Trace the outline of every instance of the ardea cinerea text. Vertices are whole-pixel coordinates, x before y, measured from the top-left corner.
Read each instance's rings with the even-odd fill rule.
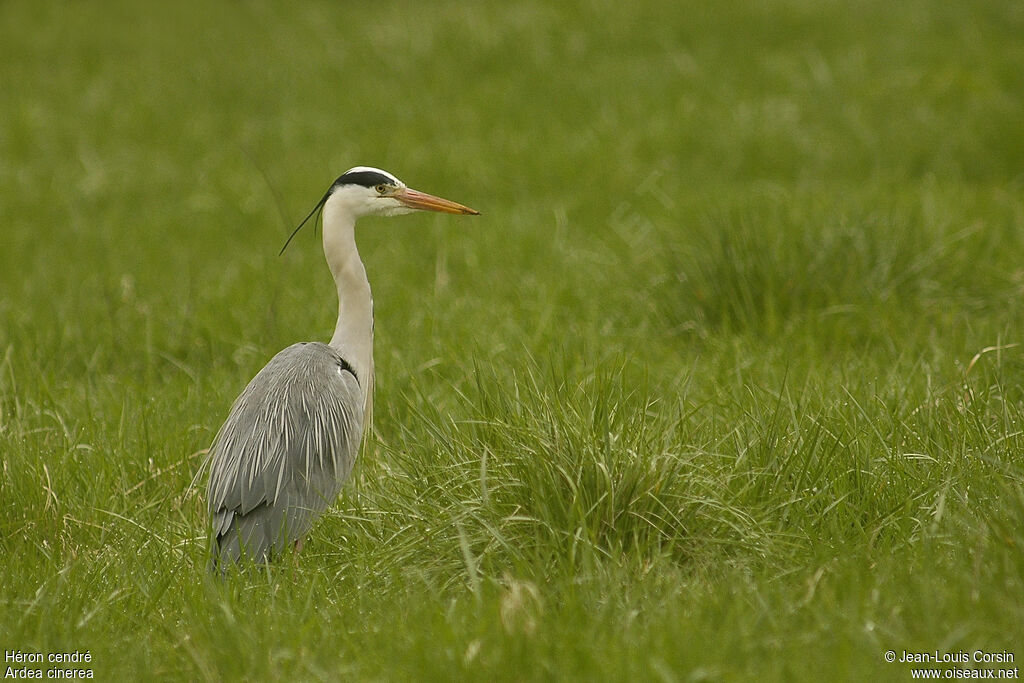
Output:
[[[372,215],[391,216],[422,210],[461,214],[478,214],[474,209],[411,189],[388,172],[368,167],[353,167],[338,178],[296,231],[318,212],[322,213],[324,253],[337,287],[339,306],[337,324],[330,343],[302,342],[282,350],[253,378],[234,403],[211,448],[208,503],[211,525],[211,570],[248,558],[262,564],[293,544],[298,547],[316,519],[337,496],[354,463],[371,414],[374,371],[372,352],[373,323],[371,289],[355,243],[354,226],[359,218]]]

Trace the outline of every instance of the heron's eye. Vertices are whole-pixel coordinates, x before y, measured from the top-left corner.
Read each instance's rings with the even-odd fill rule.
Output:
[[[378,193],[382,195],[386,193],[387,187],[387,186],[383,184],[380,184],[375,187],[375,189]]]

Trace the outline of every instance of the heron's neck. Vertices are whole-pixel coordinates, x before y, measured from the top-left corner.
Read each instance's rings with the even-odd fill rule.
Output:
[[[354,368],[365,393],[369,389],[373,372],[372,347],[373,325],[372,297],[369,283],[355,243],[354,232],[355,218],[346,212],[328,210],[329,206],[324,211],[323,243],[326,258],[336,284],[339,304],[337,324],[330,344]]]

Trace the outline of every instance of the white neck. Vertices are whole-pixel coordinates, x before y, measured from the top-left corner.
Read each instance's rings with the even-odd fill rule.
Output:
[[[355,216],[328,201],[323,209],[323,245],[326,258],[336,284],[339,303],[337,324],[330,344],[354,369],[364,396],[366,419],[368,423],[372,405],[373,368],[372,346],[373,342],[373,307],[370,286],[365,270],[358,253],[354,236]]]

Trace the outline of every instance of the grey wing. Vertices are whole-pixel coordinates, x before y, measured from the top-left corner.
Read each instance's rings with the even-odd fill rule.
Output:
[[[279,352],[251,381],[233,405],[212,446],[208,506],[212,524],[211,567],[239,560],[244,555],[256,562],[265,562],[307,533],[317,517],[335,500],[356,459],[363,432],[364,398],[353,370],[329,345],[318,343],[299,343]]]

